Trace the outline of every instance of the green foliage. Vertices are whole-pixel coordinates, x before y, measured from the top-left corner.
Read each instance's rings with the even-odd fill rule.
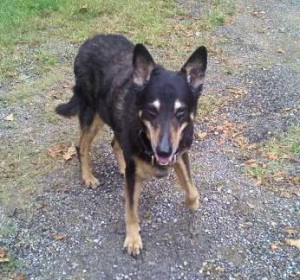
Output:
[[[266,149],[270,152],[276,153],[279,157],[283,154],[291,153],[292,155],[299,154],[300,152],[300,125],[294,125],[290,127],[289,127],[288,131],[280,136],[279,138],[270,140],[266,145]]]

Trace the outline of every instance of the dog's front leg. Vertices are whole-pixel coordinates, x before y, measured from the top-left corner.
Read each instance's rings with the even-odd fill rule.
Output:
[[[186,193],[186,204],[189,209],[196,210],[199,206],[199,196],[198,191],[193,182],[192,179],[190,171],[189,161],[189,157],[187,152],[186,152],[180,156],[174,167],[175,167],[175,171],[179,180],[181,185],[185,191]]]
[[[124,244],[124,249],[130,254],[135,256],[140,254],[142,247],[142,240],[139,231],[140,231],[138,213],[138,202],[142,187],[142,180],[137,176],[135,164],[132,160],[126,167],[126,176],[125,199],[125,214],[126,232],[126,236]]]

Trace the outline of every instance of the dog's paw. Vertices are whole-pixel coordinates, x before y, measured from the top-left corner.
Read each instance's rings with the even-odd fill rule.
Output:
[[[87,176],[82,178],[86,187],[88,188],[92,188],[93,189],[97,188],[100,184],[99,180],[92,175]]]
[[[127,235],[125,240],[124,243],[124,250],[126,250],[128,254],[132,255],[133,256],[138,256],[141,252],[143,246],[142,244],[142,240],[140,234],[136,234],[134,235]]]
[[[199,207],[199,197],[197,196],[192,198],[187,197],[185,203],[188,209],[189,208],[191,210],[197,210]]]

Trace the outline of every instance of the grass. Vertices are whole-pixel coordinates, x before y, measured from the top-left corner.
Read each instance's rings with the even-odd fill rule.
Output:
[[[266,147],[265,147],[267,151],[273,153],[279,157],[280,157],[286,154],[297,155],[295,154],[300,154],[300,125],[294,125],[289,128],[287,132],[282,135],[278,138],[274,138],[269,141],[266,145]]]
[[[213,95],[213,94],[208,91],[205,95],[201,96],[199,104],[198,112],[198,116],[199,120],[203,120],[206,117],[213,113],[219,107],[222,102],[221,98],[218,97]]]
[[[246,173],[250,176],[256,179],[271,190],[282,193],[286,196],[290,197],[293,193],[297,192],[295,189],[300,182],[300,177],[296,175],[293,162],[295,161],[299,161],[300,157],[300,124],[289,127],[287,132],[276,138],[269,140],[260,147],[260,153],[261,161],[252,163],[246,167]],[[290,190],[285,188],[286,184],[279,184],[284,180],[290,184],[295,186],[290,188]]]
[[[1,50],[0,78],[5,78],[16,75],[16,65],[27,65],[25,60],[28,53],[28,48],[35,48],[39,46],[50,42],[61,41],[67,44],[73,43],[76,44],[81,43],[84,39],[97,33],[110,33],[114,32],[123,34],[127,34],[131,37],[140,42],[146,42],[157,46],[163,43],[162,37],[164,35],[166,19],[176,16],[178,11],[174,1],[165,1],[159,0],[151,1],[147,0],[141,5],[140,1],[136,0],[131,0],[127,1],[123,0],[86,0],[88,1],[77,0],[73,1],[69,0],[3,0],[0,10],[0,32]],[[41,54],[37,53],[37,58],[43,60],[47,63],[56,64],[55,58],[48,54]]]
[[[136,42],[146,43],[156,48],[164,46],[172,55],[182,53],[186,55],[186,51],[192,51],[191,46],[196,46],[200,38],[196,38],[195,33],[225,23],[227,18],[232,15],[235,9],[235,1],[231,0],[212,0],[208,1],[208,9],[201,19],[197,20],[187,18],[179,22],[176,17],[185,15],[183,9],[177,5],[174,0],[146,0],[142,2],[135,0],[59,0],[3,0],[0,9],[0,81],[6,78],[17,76],[20,72],[19,68],[23,68],[29,63],[26,59],[31,49],[39,49],[39,46],[53,42],[62,42],[66,44],[78,44],[87,38],[97,33],[118,33],[125,34]],[[51,67],[57,65],[57,58],[51,53],[41,53],[37,50],[34,58]],[[190,31],[195,31],[191,39]]]

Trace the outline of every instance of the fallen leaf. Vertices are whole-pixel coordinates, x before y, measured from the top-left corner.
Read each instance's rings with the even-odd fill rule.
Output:
[[[50,157],[54,158],[61,154],[65,150],[65,146],[58,144],[60,145],[53,145],[48,149],[47,153]]]
[[[300,234],[300,228],[289,227],[285,227],[284,229],[283,227],[283,231],[289,234]]]
[[[0,263],[2,263],[9,262],[9,258],[8,258],[6,250],[5,250],[2,248],[0,248]]]
[[[294,176],[296,177],[292,177],[292,182],[296,185],[300,185],[300,176]]]
[[[247,148],[248,150],[255,149],[257,146],[257,144],[253,143],[255,144],[248,145]]]
[[[54,240],[61,240],[67,237],[67,234],[63,233],[59,232],[61,233],[57,233],[52,236]]]
[[[2,248],[0,248],[0,258],[2,258],[6,257],[6,251]]]
[[[67,161],[73,158],[76,153],[77,153],[76,148],[75,146],[70,146],[70,148],[69,146],[67,150],[63,155],[63,159]]]
[[[196,139],[198,140],[202,140],[206,138],[208,134],[207,132],[200,132],[196,133]]]
[[[14,120],[14,116],[12,113],[8,115],[3,119],[6,121],[13,121]]]
[[[286,237],[285,242],[287,245],[297,247],[299,250],[300,248],[300,239],[291,239],[287,238]]]
[[[26,276],[25,275],[21,273],[17,273],[12,279],[13,280],[26,280]]]
[[[274,242],[276,243],[272,243],[270,246],[271,250],[274,251],[280,249],[283,244],[280,242]]]
[[[262,179],[257,179],[256,181],[255,179],[254,186],[257,187],[258,187],[262,185]]]
[[[254,205],[250,203],[245,203],[247,204],[249,208],[254,209],[255,209],[255,205]]]
[[[280,158],[283,159],[291,159],[291,155],[287,154],[282,154]]]
[[[277,49],[277,53],[285,54],[284,53],[286,52],[282,49]]]
[[[238,225],[242,228],[246,228],[244,229],[250,228],[253,224],[250,222],[246,222]]]
[[[257,160],[252,159],[248,159],[250,160],[245,161],[245,164],[250,167],[254,168],[258,166],[257,162],[255,161]]]
[[[274,160],[278,159],[278,155],[276,153],[272,152],[267,152],[266,155],[269,160]]]
[[[245,163],[245,164],[250,165],[257,162],[256,161],[255,159],[248,159],[250,160],[246,160]]]

